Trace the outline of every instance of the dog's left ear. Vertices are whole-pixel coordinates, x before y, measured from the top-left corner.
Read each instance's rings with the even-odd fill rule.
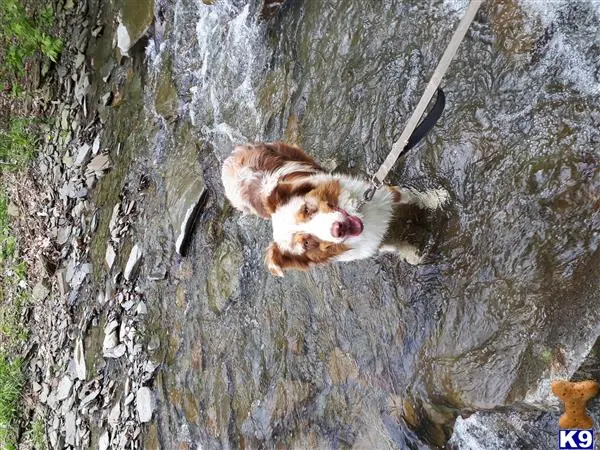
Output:
[[[270,214],[272,214],[277,210],[279,206],[286,204],[293,196],[303,196],[315,188],[315,187],[312,183],[304,181],[305,182],[286,182],[278,183],[272,191],[266,201],[267,208]]]
[[[272,274],[279,277],[283,277],[284,275],[282,266],[283,260],[283,256],[281,251],[275,242],[271,242],[268,248],[265,260],[267,267]]]

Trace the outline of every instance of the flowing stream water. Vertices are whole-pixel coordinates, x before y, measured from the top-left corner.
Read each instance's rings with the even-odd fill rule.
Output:
[[[451,205],[442,215],[424,218],[426,262],[414,267],[390,255],[273,278],[265,269],[262,258],[270,238],[270,224],[255,217],[243,217],[226,202],[220,182],[220,164],[237,142],[283,139],[301,145],[329,169],[360,174],[376,169],[400,134],[467,4],[464,0],[288,1],[273,19],[261,20],[259,2],[239,0],[156,0],[154,29],[146,50],[148,70],[145,96],[146,145],[138,151],[133,165],[153,181],[136,232],[144,248],[143,288],[149,298],[148,336],[164,364],[156,379],[157,409],[145,445],[171,448],[425,448],[449,444],[458,448],[542,448],[555,444],[558,403],[549,390],[550,380],[574,375],[600,334],[600,3],[594,0],[545,2],[532,0],[487,1],[477,17],[443,81],[448,107],[427,140],[396,165],[389,178],[396,184],[443,186],[453,195]],[[203,201],[185,257],[175,254],[181,221],[201,194]]]

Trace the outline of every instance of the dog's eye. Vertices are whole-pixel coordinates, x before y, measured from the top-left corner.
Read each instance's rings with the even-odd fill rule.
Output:
[[[306,216],[308,216],[310,214],[310,210],[308,206],[308,205],[305,204],[302,208],[302,214]]]
[[[303,247],[304,249],[308,249],[310,247],[310,243],[308,239],[304,239],[303,242]]]

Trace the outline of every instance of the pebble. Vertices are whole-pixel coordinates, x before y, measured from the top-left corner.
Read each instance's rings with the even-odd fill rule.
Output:
[[[84,381],[87,375],[86,372],[86,365],[83,344],[83,340],[80,338],[78,338],[75,345],[74,353],[75,369],[75,373],[78,379]]]
[[[73,381],[69,377],[65,375],[60,381],[58,387],[57,386],[56,399],[60,401],[64,400],[69,397],[73,385]]]
[[[72,226],[70,225],[65,225],[67,226],[62,226],[58,228],[57,233],[56,243],[60,246],[66,244],[68,240],[71,235],[72,230]]]
[[[136,314],[139,315],[143,315],[147,314],[147,307],[146,305],[143,301],[139,303],[136,309]]]
[[[110,168],[110,160],[108,156],[103,154],[99,154],[93,158],[87,167],[87,173],[100,173]]]
[[[88,144],[84,144],[78,149],[77,154],[76,158],[75,156],[74,165],[76,167],[80,167],[88,162],[89,159],[91,155],[92,149],[92,147]]]
[[[126,350],[126,345],[124,344],[120,344],[115,347],[105,351],[104,353],[104,357],[107,358],[112,358],[117,359],[121,357],[125,354]]]
[[[34,286],[32,294],[32,297],[35,301],[40,302],[46,299],[46,297],[50,294],[50,290],[44,283],[40,281]]]
[[[97,155],[99,151],[100,147],[100,134],[97,134],[95,138],[92,145],[92,153],[93,155]]]
[[[120,418],[121,414],[120,402],[118,400],[111,410],[109,414],[108,421],[111,426],[111,427],[116,428],[119,423]]]
[[[132,249],[129,256],[124,272],[124,277],[127,281],[131,281],[137,274],[137,270],[142,256],[142,251],[136,243]]]
[[[38,356],[30,363],[32,392],[46,408],[47,438],[53,448],[98,448],[105,450],[111,447],[141,448],[140,436],[141,430],[135,416],[143,423],[151,421],[154,408],[152,393],[148,387],[137,388],[150,380],[157,364],[145,361],[143,345],[135,343],[138,333],[143,332],[141,316],[149,312],[140,290],[129,284],[124,286],[122,280],[135,281],[142,257],[141,246],[135,245],[132,249],[122,278],[119,272],[107,276],[106,292],[101,292],[93,310],[72,311],[69,307],[82,299],[88,288],[85,282],[91,271],[89,241],[99,222],[99,212],[92,210],[93,202],[86,199],[90,191],[111,166],[107,142],[100,142],[104,132],[100,120],[88,120],[88,96],[92,87],[87,65],[96,63],[85,59],[88,36],[98,37],[105,26],[92,20],[91,23],[79,22],[73,25],[70,48],[76,52],[70,61],[65,61],[57,69],[61,79],[60,98],[50,103],[45,112],[55,119],[43,131],[45,137],[40,144],[39,170],[48,183],[47,196],[40,199],[39,216],[47,220],[50,239],[57,255],[48,255],[56,265],[48,274],[47,284],[38,283],[33,289],[32,298],[45,303],[52,314],[45,314],[34,306],[33,317],[45,334],[40,336]],[[86,367],[86,355],[93,347],[85,349],[83,336],[95,336],[89,331],[99,326],[105,316],[107,320],[102,345],[104,358],[124,358],[117,364],[122,365],[126,392],[121,392],[113,372],[106,370],[117,366],[92,354],[94,368]],[[115,242],[123,241],[131,225],[129,215],[135,212],[135,201],[124,195],[123,206],[116,204],[110,222],[110,233]],[[109,269],[116,264],[116,247],[109,242],[105,257]],[[85,8],[85,3],[67,0],[63,8],[77,10],[69,17],[74,18]],[[119,68],[111,57],[106,70],[99,74],[106,82]],[[105,105],[118,103],[118,95],[108,92],[101,99]],[[18,217],[26,213],[11,204],[8,212]],[[160,341],[156,338],[150,347],[158,348]],[[94,117],[95,111],[91,107],[89,118]],[[122,147],[119,142],[116,152]]]
[[[109,435],[108,431],[106,431],[100,436],[98,444],[98,450],[108,450],[110,442]]]
[[[83,408],[87,407],[87,406],[97,398],[100,392],[99,388],[98,390],[93,391],[86,396],[81,400],[81,404],[80,407]]]
[[[65,419],[65,441],[67,445],[75,446],[76,442],[76,427],[75,418],[76,420],[75,412],[71,411],[66,414]]]
[[[141,423],[146,423],[151,420],[154,407],[153,403],[152,394],[148,387],[142,387],[137,391],[136,398],[136,409]]]
[[[114,263],[116,256],[115,250],[114,250],[113,246],[109,243],[106,250],[105,261],[109,269],[111,269]]]
[[[108,332],[105,331],[105,335],[103,343],[103,349],[105,355],[107,351],[108,351],[114,348],[118,343],[117,334],[116,330],[112,329],[114,330],[112,330]]]

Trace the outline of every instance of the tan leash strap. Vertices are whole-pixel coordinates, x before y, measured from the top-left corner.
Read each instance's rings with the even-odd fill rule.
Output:
[[[397,160],[408,143],[410,137],[417,126],[428,105],[429,104],[458,49],[483,0],[471,0],[466,12],[454,33],[450,42],[439,62],[419,102],[400,137],[394,144],[391,151],[383,163],[373,177],[372,181],[376,189],[380,187]]]

